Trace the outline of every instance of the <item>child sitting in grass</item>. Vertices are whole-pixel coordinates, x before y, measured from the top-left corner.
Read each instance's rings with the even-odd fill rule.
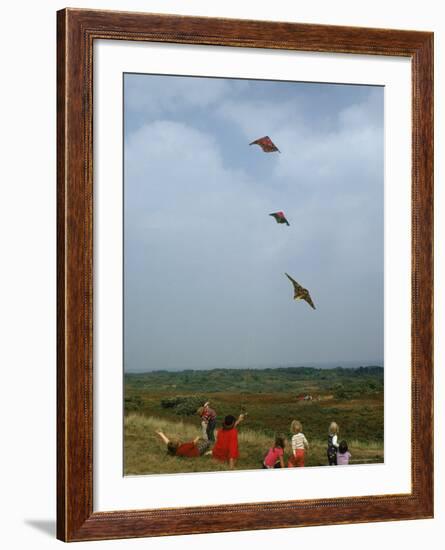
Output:
[[[202,456],[210,448],[210,442],[201,437],[197,437],[192,441],[183,443],[178,440],[170,440],[160,429],[155,432],[167,446],[167,453],[172,456],[178,456],[192,458]]]
[[[291,441],[292,445],[292,454],[288,462],[288,467],[304,467],[305,463],[304,464],[305,451],[309,449],[309,445],[307,440],[302,431],[302,424],[297,420],[293,420],[291,424],[291,432],[294,434]]]
[[[339,425],[335,422],[331,422],[329,429],[328,438],[327,456],[329,465],[337,465],[337,453],[339,445],[338,441]]]
[[[263,468],[267,469],[280,468],[285,468],[283,454],[284,456],[285,439],[281,436],[276,436],[274,446],[270,448],[264,459],[263,464]]]
[[[350,459],[352,455],[351,454],[348,450],[348,445],[346,441],[342,440],[339,445],[338,451],[337,454],[337,465],[348,465]]]

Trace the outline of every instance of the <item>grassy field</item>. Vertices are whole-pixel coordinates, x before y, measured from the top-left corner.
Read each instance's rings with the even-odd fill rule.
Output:
[[[238,415],[241,409],[248,411],[247,419],[239,428],[240,457],[237,469],[260,469],[263,456],[272,443],[275,433],[281,433],[290,439],[289,427],[292,420],[297,419],[303,423],[303,430],[310,443],[310,449],[306,457],[306,466],[326,465],[326,441],[329,422],[336,421],[340,426],[340,438],[348,441],[353,463],[383,462],[383,368],[373,367],[358,369],[270,369],[237,371],[222,369],[209,371],[157,372],[125,376],[125,475],[136,475],[154,473],[198,472],[225,470],[225,466],[206,456],[194,459],[167,457],[165,446],[153,432],[160,427],[169,437],[187,441],[200,435],[199,417],[194,412],[199,404],[209,399],[217,412],[219,421],[227,414]],[[297,398],[303,394],[312,395],[312,400],[304,401]],[[290,455],[287,447],[285,454]]]
[[[138,475],[152,473],[178,473],[228,470],[226,466],[208,456],[194,459],[172,457],[167,455],[165,446],[155,434],[155,430],[159,428],[173,438],[179,438],[184,441],[191,440],[199,434],[197,427],[180,421],[174,422],[154,417],[146,417],[136,414],[130,414],[125,419],[125,475]],[[261,468],[261,459],[271,444],[271,438],[262,433],[245,427],[239,428],[239,439],[240,457],[237,464],[237,469],[256,469]],[[383,446],[376,442],[353,441],[349,442],[350,448],[354,463],[383,462]],[[319,440],[310,440],[310,449],[306,456],[306,466],[312,466],[324,465],[326,461],[326,442]],[[289,456],[290,448],[285,449],[285,457]]]

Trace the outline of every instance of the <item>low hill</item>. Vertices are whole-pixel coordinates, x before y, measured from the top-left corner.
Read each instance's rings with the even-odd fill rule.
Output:
[[[201,392],[212,393],[229,392],[260,393],[293,392],[297,393],[306,391],[311,388],[322,393],[342,392],[349,397],[357,397],[364,394],[370,394],[383,390],[384,369],[379,366],[363,366],[355,368],[347,368],[339,367],[328,369],[305,367],[283,367],[259,369],[228,369],[224,368],[204,370],[162,371],[154,371],[143,373],[125,373],[125,385],[128,390],[137,389],[151,390],[156,392],[181,390],[187,392]]]

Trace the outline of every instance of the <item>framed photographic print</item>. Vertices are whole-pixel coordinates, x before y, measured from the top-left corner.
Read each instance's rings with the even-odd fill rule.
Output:
[[[424,32],[67,9],[58,13],[58,537],[63,541],[89,540],[423,518],[433,516],[432,242],[433,238],[433,34]]]

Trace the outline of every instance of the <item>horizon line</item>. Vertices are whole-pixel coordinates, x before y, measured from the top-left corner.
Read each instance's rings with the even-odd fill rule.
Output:
[[[274,367],[270,366],[254,367],[236,367],[232,366],[228,367],[194,368],[189,367],[187,368],[161,368],[142,370],[124,370],[124,374],[140,374],[158,372],[172,372],[179,373],[189,371],[197,372],[201,371],[224,370],[255,370],[259,371],[262,370],[285,369],[299,369],[308,368],[320,370],[347,369],[353,369],[377,367],[378,368],[384,369],[384,362],[373,362],[369,363],[359,364],[355,366],[346,366],[342,365],[326,366],[305,365],[291,366],[278,366]]]

